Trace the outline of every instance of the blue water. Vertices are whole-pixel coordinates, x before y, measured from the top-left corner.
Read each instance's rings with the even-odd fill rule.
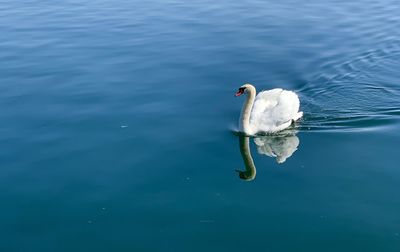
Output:
[[[263,1],[196,1],[161,0],[139,1],[118,0],[16,1],[0,1],[0,251],[400,251],[400,155],[400,4],[394,0],[372,1]],[[235,132],[243,99],[232,97],[238,87],[248,81],[260,90],[280,87],[297,91],[305,117],[287,135],[244,138]],[[251,156],[254,168],[248,164],[247,153]]]

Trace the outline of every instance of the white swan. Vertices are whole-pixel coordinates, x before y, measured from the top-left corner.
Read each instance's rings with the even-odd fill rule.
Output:
[[[254,86],[250,84],[246,84],[241,86],[235,96],[239,96],[245,93],[249,94],[243,106],[239,122],[240,131],[241,131],[248,135],[252,135],[263,132],[270,133],[280,131],[290,126],[295,121],[302,117],[303,112],[299,112],[299,108],[300,104],[298,96],[294,92],[285,90],[278,88],[260,92],[256,97],[256,90]]]

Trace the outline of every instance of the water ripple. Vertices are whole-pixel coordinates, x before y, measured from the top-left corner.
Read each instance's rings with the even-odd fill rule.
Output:
[[[312,80],[304,85],[300,90],[304,103],[305,111],[309,111],[304,122],[305,129],[322,130],[327,130],[348,129],[354,131],[361,131],[366,130],[379,129],[383,126],[388,126],[396,124],[400,121],[400,88],[397,81],[400,77],[396,70],[400,62],[399,58],[400,52],[400,41],[396,40],[385,44],[380,48],[363,52],[343,62],[328,62],[321,67],[325,73],[316,75]]]

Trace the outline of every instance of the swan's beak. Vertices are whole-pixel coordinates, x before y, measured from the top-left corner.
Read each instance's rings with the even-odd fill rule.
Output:
[[[237,97],[243,94],[244,93],[244,89],[241,88],[236,92],[235,97]]]

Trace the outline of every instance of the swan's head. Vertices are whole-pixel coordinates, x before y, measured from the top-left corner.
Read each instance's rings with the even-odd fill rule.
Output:
[[[235,95],[237,97],[245,93],[247,93],[253,90],[255,91],[255,89],[253,85],[249,84],[245,84],[241,86],[238,90]]]
[[[244,171],[236,170],[237,173],[238,171],[239,177],[239,178],[243,180],[248,181],[254,180],[256,173],[254,172]]]

